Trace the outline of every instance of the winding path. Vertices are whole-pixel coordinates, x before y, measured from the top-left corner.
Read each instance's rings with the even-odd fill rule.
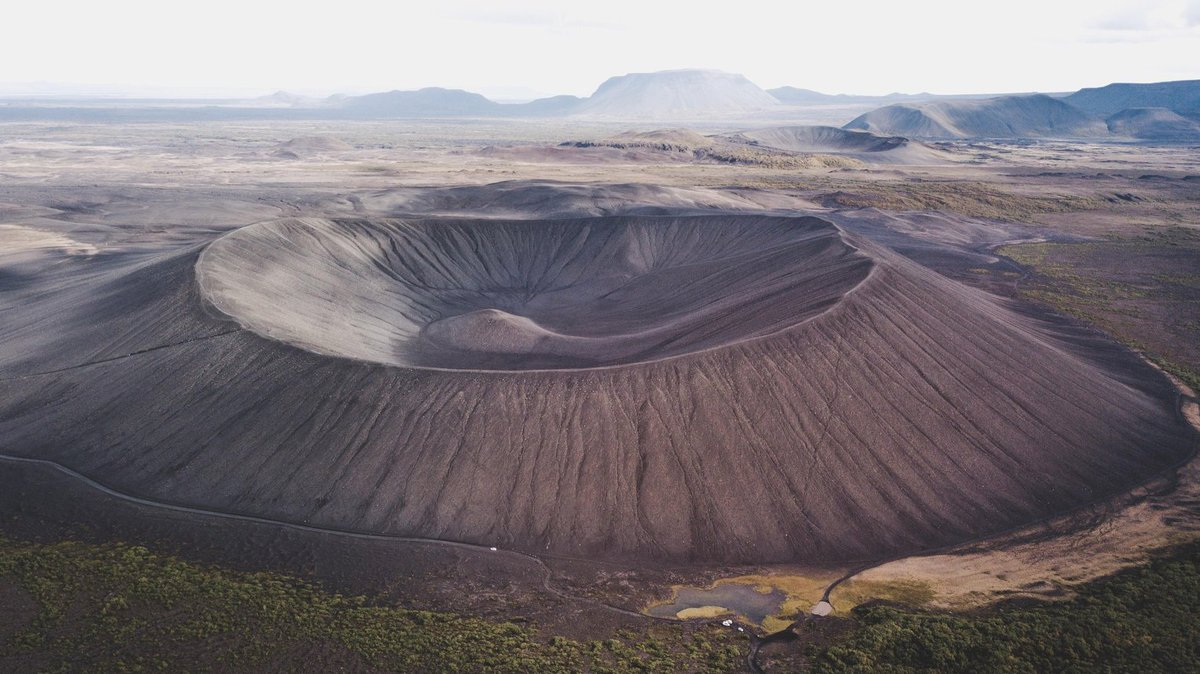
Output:
[[[451,540],[364,532],[181,505],[147,499],[118,491],[66,466],[50,460],[10,455],[0,453],[0,461],[46,467],[78,481],[90,488],[122,501],[152,508],[201,516],[248,522],[313,533],[343,536],[360,539],[443,546],[520,558],[538,566],[544,573],[542,587],[548,593],[566,601],[582,603],[632,618],[677,624],[719,624],[745,634],[750,642],[747,665],[752,672],[762,673],[758,658],[759,650],[767,644],[792,638],[795,629],[804,623],[824,617],[816,608],[829,603],[832,592],[839,586],[865,571],[902,559],[935,555],[1003,536],[1018,530],[1072,514],[1060,513],[1038,522],[1026,523],[1006,531],[915,553],[905,553],[854,567],[828,585],[813,613],[803,616],[783,629],[766,635],[758,635],[752,626],[734,621],[716,621],[704,618],[685,620],[655,616],[609,604],[593,598],[571,594],[555,586],[553,582],[554,571],[541,557],[513,550],[502,550],[484,545]],[[1200,426],[1185,413],[1185,404],[1196,404],[1196,399],[1176,386],[1177,414],[1186,419],[1196,431],[1200,433]],[[62,369],[75,369],[179,345],[166,344],[96,362],[91,362]],[[1147,482],[1177,469],[1195,458],[1194,451],[1184,459],[1151,477]],[[553,554],[547,558],[575,561],[594,561]],[[13,379],[23,379],[60,371],[16,375]],[[239,331],[239,329],[199,338],[206,339],[225,336]],[[1075,510],[1091,507],[1096,504],[1087,504]]]
[[[262,524],[299,531],[348,537],[359,539],[446,546],[461,549],[517,557],[533,563],[544,571],[543,588],[552,595],[568,601],[581,602],[631,617],[674,623],[695,622],[654,616],[616,606],[588,597],[573,595],[554,586],[552,580],[554,572],[543,559],[533,555],[512,550],[503,550],[485,545],[439,539],[361,532],[187,506],[151,500],[118,491],[61,464],[49,460],[0,454],[0,461],[47,467],[81,482],[88,487],[104,494],[126,502],[153,508],[195,515]],[[560,557],[554,557],[576,561],[591,561]]]

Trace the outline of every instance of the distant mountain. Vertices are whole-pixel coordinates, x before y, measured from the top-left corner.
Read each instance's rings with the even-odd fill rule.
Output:
[[[1030,95],[1039,92],[967,94],[938,94],[927,92],[911,94],[895,92],[883,95],[828,94],[808,89],[786,86],[767,90],[767,92],[785,105],[798,106],[836,105],[884,105],[896,103],[913,103],[940,100],[970,100],[1003,96]],[[1065,94],[1047,94],[1054,96],[1064,96]]]
[[[767,90],[768,93],[782,103],[790,105],[817,105],[837,102],[845,99],[847,95],[834,95],[826,94],[812,90],[787,86]]]
[[[1200,80],[1137,84],[1116,84],[1064,94],[951,95],[894,93],[878,96],[826,93],[788,86],[765,91],[740,74],[691,69],[629,74],[607,79],[590,97],[554,96],[521,103],[499,103],[474,92],[436,87],[353,96],[339,95],[317,98],[281,91],[255,98],[205,99],[150,99],[29,96],[7,99],[0,97],[0,120],[102,120],[170,121],[236,119],[373,119],[439,117],[536,118],[572,118],[640,122],[689,123],[698,121],[773,120],[778,124],[802,120],[840,123],[848,116],[869,110],[842,128],[910,138],[956,138],[1095,137],[1109,135],[1103,120],[1111,118],[1112,133],[1122,137],[1155,140],[1191,137],[1191,122],[1200,123]]]
[[[431,87],[413,91],[394,91],[345,98],[342,109],[354,116],[379,117],[487,116],[500,114],[505,106],[488,99],[479,94],[460,90]]]
[[[537,99],[526,103],[506,105],[510,114],[522,116],[547,117],[560,116],[570,114],[578,110],[580,106],[586,99],[570,95],[562,95],[547,98]]]
[[[845,129],[870,131],[878,134],[925,138],[978,138],[1083,137],[1105,135],[1107,130],[1103,122],[1060,100],[1044,95],[1036,94],[1024,96],[1008,96],[978,100],[941,100],[927,103],[890,105],[864,114],[844,126]]]
[[[650,73],[635,73],[611,78],[602,84],[593,95],[581,103],[577,113],[589,116],[631,119],[654,119],[716,117],[726,117],[756,113],[779,106],[779,101],[741,75],[708,70],[676,70]]]
[[[1179,81],[1143,84],[1117,83],[1097,88],[1086,88],[1067,96],[1063,100],[1080,109],[1096,115],[1107,116],[1130,108],[1165,108],[1181,114],[1190,115],[1200,115],[1200,80]]]
[[[457,90],[430,88],[413,91],[396,91],[345,98],[341,108],[353,116],[386,117],[458,116],[498,116],[551,117],[576,115],[621,119],[656,119],[726,117],[751,114],[779,106],[777,100],[741,75],[702,70],[681,70],[650,73],[637,73],[611,78],[602,84],[591,97],[557,96],[519,104],[496,103],[478,94]]]
[[[1115,135],[1146,140],[1174,141],[1172,140],[1187,141],[1200,140],[1200,123],[1184,117],[1166,108],[1130,108],[1117,113],[1106,120],[1109,131]]]
[[[329,104],[328,99],[323,100],[318,98],[300,95],[280,90],[274,93],[249,100],[245,103],[250,106],[311,108]]]
[[[796,106],[811,105],[886,103],[892,102],[926,100],[939,97],[931,93],[908,94],[895,93],[879,96],[840,94],[827,94],[808,89],[786,86],[767,90],[767,92],[782,103]]]

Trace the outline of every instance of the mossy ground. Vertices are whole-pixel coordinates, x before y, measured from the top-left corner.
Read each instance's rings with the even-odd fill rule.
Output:
[[[761,624],[763,631],[768,633],[784,629],[801,615],[807,614],[813,605],[822,597],[824,590],[837,574],[825,572],[815,572],[811,575],[789,574],[760,574],[733,576],[719,579],[709,585],[709,589],[717,586],[732,584],[753,586],[759,592],[766,593],[776,590],[783,591],[785,598],[776,615],[767,617]],[[732,613],[725,607],[699,607],[679,612],[677,618],[712,617]],[[671,602],[684,585],[674,585],[672,589],[671,598],[651,604],[651,606]],[[744,616],[737,616],[743,622],[751,622]]]
[[[1076,598],[1060,602],[1004,605],[973,614],[932,613],[880,604],[867,604],[852,611],[853,628],[838,642],[808,650],[810,671],[826,674],[849,672],[938,673],[1079,672],[1200,672],[1200,546],[1181,548],[1145,566],[1079,586]]]
[[[1143,353],[1196,390],[1200,380],[1200,229],[1179,227],[1147,227],[1142,234],[1078,243],[1040,243],[1005,246],[998,251],[1031,272],[1019,285],[1018,294],[1095,326],[1121,342]]]
[[[842,208],[876,208],[899,211],[941,211],[973,217],[1012,222],[1028,221],[1036,215],[1089,210],[1102,207],[1103,201],[1093,197],[1058,194],[1028,195],[981,182],[965,181],[905,181],[897,183],[863,183],[821,195],[819,200],[824,206]]]
[[[97,671],[258,671],[268,666],[286,671],[336,669],[414,672],[678,672],[729,672],[744,655],[745,639],[714,626],[684,630],[672,625],[652,626],[641,632],[623,630],[611,639],[585,642],[540,634],[535,626],[379,605],[362,596],[342,596],[297,579],[269,573],[245,573],[205,567],[125,544],[27,543],[0,538],[0,583],[31,598],[34,610],[0,638],[0,670]]]
[[[912,607],[920,607],[930,602],[935,596],[934,589],[927,583],[917,580],[876,581],[852,579],[836,588],[831,597],[837,615],[844,615],[860,605],[879,600],[889,601]]]

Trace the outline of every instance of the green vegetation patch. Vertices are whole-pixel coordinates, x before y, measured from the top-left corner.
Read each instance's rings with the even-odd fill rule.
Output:
[[[1148,565],[1081,586],[1077,597],[1069,601],[1024,606],[1010,604],[976,616],[917,612],[881,605],[863,605],[852,612],[857,626],[846,639],[811,654],[815,673],[872,672],[904,673],[927,672],[975,674],[991,673],[1090,672],[1200,672],[1200,547],[1190,546]]]
[[[745,639],[720,628],[685,629],[667,625],[640,632],[619,631],[614,639],[585,642],[557,637],[545,638],[532,626],[373,604],[366,598],[331,593],[304,581],[272,573],[246,573],[203,567],[134,546],[118,544],[96,545],[73,542],[46,544],[18,542],[0,538],[0,584],[14,584],[31,597],[38,608],[0,644],[0,663],[36,660],[45,670],[138,671],[258,670],[268,663],[278,671],[351,668],[409,672],[726,672],[744,657]]]
[[[666,625],[643,631],[618,630],[612,639],[587,641],[542,636],[531,626],[371,604],[366,598],[341,596],[288,576],[205,568],[135,546],[74,543],[38,544],[0,539],[0,587],[16,587],[34,600],[23,624],[0,636],[0,670],[35,669],[47,671],[257,671],[267,666],[279,671],[357,669],[434,672],[737,672],[744,661],[745,641],[727,630]],[[807,670],[827,674],[847,672],[1200,672],[1200,546],[1193,544],[1139,568],[1080,586],[1074,599],[1050,603],[1011,603],[969,614],[931,612],[875,602],[856,607],[836,637],[809,643],[803,657]],[[926,591],[913,585],[895,598],[920,602]],[[37,667],[13,667],[33,661]]]
[[[1018,295],[1090,323],[1128,346],[1145,352],[1148,357],[1195,389],[1200,383],[1200,260],[1200,229],[1179,227],[1148,227],[1142,235],[1075,243],[1045,243],[1009,245],[998,250],[1031,272],[1019,285]]]
[[[897,183],[875,183],[856,185],[842,190],[821,195],[819,199],[823,206],[845,208],[877,208],[887,210],[936,210],[1001,221],[1029,221],[1034,215],[1092,210],[1103,207],[1104,201],[1094,197],[1063,195],[1031,196],[1011,192],[978,182],[936,181],[906,181]]]
[[[873,600],[883,600],[897,603],[912,607],[919,607],[933,600],[935,593],[930,584],[916,580],[872,581],[868,580],[853,579],[837,587],[832,600],[835,608],[841,606],[857,606]]]

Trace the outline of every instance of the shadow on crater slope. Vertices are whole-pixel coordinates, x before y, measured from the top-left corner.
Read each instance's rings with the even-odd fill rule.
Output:
[[[825,562],[877,558],[961,541],[1044,517],[1122,490],[1186,456],[1194,439],[1175,413],[1170,385],[1119,349],[1016,311],[1004,300],[956,283],[879,246],[815,219],[724,215],[587,218],[561,221],[287,220],[252,226],[203,247],[160,253],[114,253],[60,260],[6,290],[7,316],[0,330],[0,442],[6,452],[54,460],[126,492],[183,504],[340,528],[472,542],[542,554],[644,562]]]

